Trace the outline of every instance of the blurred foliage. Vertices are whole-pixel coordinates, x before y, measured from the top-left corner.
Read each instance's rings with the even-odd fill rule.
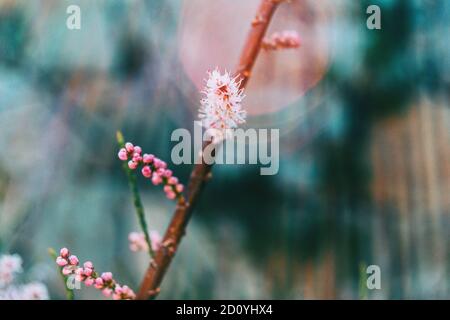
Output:
[[[383,271],[385,290],[363,293],[369,298],[416,298],[449,297],[448,248],[444,243],[443,278],[442,288],[429,288],[424,284],[429,271],[418,260],[427,253],[411,250],[411,261],[402,260],[404,222],[395,203],[385,205],[374,200],[371,186],[374,176],[370,150],[377,125],[387,119],[406,117],[409,109],[425,95],[433,101],[448,101],[450,65],[444,31],[448,32],[450,8],[446,0],[348,1],[338,4],[346,14],[332,18],[348,23],[360,32],[355,37],[363,44],[356,50],[360,60],[344,55],[331,62],[326,78],[291,108],[300,108],[322,90],[328,93],[319,106],[298,123],[298,130],[313,117],[319,117],[317,133],[307,137],[294,130],[282,143],[280,173],[275,176],[260,176],[256,166],[218,166],[200,201],[185,239],[164,283],[162,298],[359,298],[361,291],[361,265],[380,264]],[[177,27],[182,1],[150,1],[128,2],[117,1],[83,2],[83,29],[76,34],[55,25],[65,25],[64,3],[48,2],[40,8],[19,1],[14,5],[3,5],[0,11],[0,113],[1,147],[11,151],[0,157],[0,247],[2,251],[20,252],[29,266],[35,263],[51,264],[45,257],[46,247],[69,246],[81,256],[119,275],[120,281],[137,286],[147,262],[145,254],[134,256],[127,249],[127,233],[137,228],[126,179],[116,158],[115,131],[121,129],[126,137],[165,159],[170,159],[170,132],[180,126],[190,128],[197,96],[177,57]],[[174,206],[141,178],[141,190],[150,224],[162,232]],[[382,31],[365,29],[366,7],[377,3],[382,9]],[[63,298],[64,294],[56,276],[47,279],[53,298]],[[354,50],[345,30],[338,30],[339,42],[346,53]],[[448,241],[448,229],[429,236],[434,244]],[[449,210],[444,193],[441,212],[443,226],[448,225]],[[177,166],[176,175],[186,182],[191,166]],[[386,257],[373,250],[386,235]],[[415,247],[425,240],[412,234],[409,245]],[[76,297],[95,298],[96,292],[75,292]],[[343,127],[335,133],[332,125],[340,115]],[[335,105],[338,111],[326,117],[324,108]],[[339,69],[344,63],[352,66],[344,73]],[[412,286],[406,287],[404,276],[411,277]],[[384,234],[377,233],[379,223]],[[306,142],[297,148],[299,140]]]

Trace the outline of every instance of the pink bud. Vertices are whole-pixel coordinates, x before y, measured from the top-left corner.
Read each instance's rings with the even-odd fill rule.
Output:
[[[177,184],[176,186],[176,190],[178,193],[182,193],[184,189],[184,186],[181,184]]]
[[[101,278],[106,282],[111,281],[113,277],[112,273],[110,272],[104,272],[103,274],[102,272]]]
[[[162,183],[162,179],[161,176],[156,173],[153,173],[152,179],[152,183],[155,185],[157,185],[161,183]]]
[[[172,175],[172,171],[168,169],[164,171],[163,176],[167,178],[170,178]]]
[[[85,278],[85,276],[84,276],[80,274],[81,275],[76,275],[75,278],[75,280],[79,282],[83,282]]]
[[[94,271],[90,268],[86,268],[83,270],[83,274],[86,276],[91,276],[93,272]]]
[[[93,268],[93,263],[91,261],[87,261],[83,264],[84,268],[86,268],[93,269],[94,267]]]
[[[109,297],[111,295],[112,291],[110,288],[106,288],[102,290],[102,292],[104,296]]]
[[[127,152],[123,147],[122,150],[121,148],[118,154],[118,158],[123,161],[127,160],[128,157]]]
[[[134,152],[140,154],[141,154],[142,150],[141,147],[137,146],[134,147]]]
[[[76,267],[75,274],[78,275],[82,275],[83,273],[83,268],[79,267],[77,269]]]
[[[121,295],[119,294],[114,293],[112,296],[114,300],[121,300]]]
[[[157,251],[160,249],[161,245],[162,239],[160,235],[156,230],[151,230],[149,234],[151,241],[151,243],[153,251]],[[125,287],[126,286],[122,287],[125,288]]]
[[[67,259],[69,259],[69,263],[72,265],[78,265],[79,261],[77,257],[78,256],[72,255]]]
[[[69,255],[69,250],[66,248],[62,248],[60,251],[60,256],[63,258],[67,258]]]
[[[167,193],[166,194],[167,198],[171,200],[175,199],[176,198],[176,194],[172,191],[171,191]]]
[[[135,162],[140,162],[142,159],[141,155],[138,153],[134,153],[133,156],[132,160]]]
[[[171,177],[168,179],[168,183],[172,185],[176,185],[178,183],[178,179],[175,177]]]
[[[137,232],[131,232],[128,237],[129,241],[131,242],[135,242],[139,240],[140,238],[139,233]]]
[[[149,166],[144,166],[141,171],[144,177],[149,178],[151,177],[152,173],[152,172]]]
[[[132,153],[134,151],[134,147],[132,143],[128,142],[125,144],[126,151],[127,149],[127,152]]]
[[[90,278],[87,278],[84,282],[87,287],[88,285],[88,287],[93,285],[95,281],[93,278],[89,277]]]
[[[132,170],[136,169],[138,165],[137,163],[132,160],[131,159],[128,163],[128,167]]]
[[[170,185],[165,185],[163,189],[164,191],[164,192],[168,193],[173,191],[172,186]]]
[[[73,271],[71,266],[65,266],[62,270],[63,275],[67,276],[68,275],[72,274],[72,270]]]
[[[67,260],[62,258],[63,257],[58,256],[56,260],[57,265],[61,266],[62,267],[67,265],[68,263],[68,261]]]
[[[96,278],[95,281],[95,287],[98,289],[102,288],[104,284],[104,282],[102,278]]]
[[[143,157],[143,162],[147,164],[150,164],[154,159],[155,158],[154,155],[150,154],[144,154]]]
[[[120,285],[116,285],[114,292],[117,294],[119,294],[119,295],[123,293],[123,290],[121,286]]]
[[[160,168],[161,168],[162,161],[158,158],[155,158],[153,161],[155,166],[157,169]]]

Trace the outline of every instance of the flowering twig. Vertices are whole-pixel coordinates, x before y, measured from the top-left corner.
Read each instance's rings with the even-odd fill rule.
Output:
[[[135,175],[132,171],[125,162],[122,167],[127,176],[129,184],[133,197],[133,202],[138,220],[140,226],[145,237],[145,241],[147,242],[148,252],[151,258],[153,258],[155,254],[153,250],[153,247],[151,243],[151,239],[149,235],[145,214],[144,208],[141,200],[137,184],[137,180]],[[117,140],[119,147],[124,148],[125,144],[124,138],[121,132],[119,130],[116,135]]]
[[[160,291],[159,287],[175,253],[180,242],[199,195],[204,186],[205,181],[209,179],[211,171],[211,166],[202,161],[200,164],[196,164],[191,174],[187,189],[187,198],[178,198],[177,206],[171,221],[164,236],[161,249],[156,252],[155,258],[150,264],[142,281],[137,299],[143,299],[154,298]],[[244,89],[250,77],[251,71],[261,47],[261,43],[271,19],[280,1],[281,0],[262,0],[252,25],[242,52],[236,74],[240,76],[239,89]],[[209,145],[205,143],[204,148]]]
[[[289,30],[285,30],[281,32],[277,32],[273,33],[270,37],[265,37],[262,42],[262,49],[267,51],[285,49],[294,49],[300,47],[300,37],[296,31]]]
[[[66,277],[75,275],[75,280],[81,283],[82,281],[88,287],[93,286],[97,289],[102,291],[104,296],[109,297],[112,295],[113,299],[118,300],[130,300],[135,298],[135,294],[132,289],[125,285],[121,285],[113,278],[113,274],[110,272],[103,272],[101,275],[96,272],[92,262],[86,261],[83,265],[83,267],[79,266],[79,260],[76,255],[71,255],[67,248],[61,248],[59,256],[56,257],[55,262],[60,268],[61,273]]]
[[[63,282],[66,293],[66,298],[69,300],[74,300],[74,290],[69,288],[67,285],[68,280],[68,276],[64,275],[61,268],[59,268],[59,272],[61,276],[61,278]],[[48,253],[54,262],[58,258],[58,254],[56,252],[53,248],[48,248]]]

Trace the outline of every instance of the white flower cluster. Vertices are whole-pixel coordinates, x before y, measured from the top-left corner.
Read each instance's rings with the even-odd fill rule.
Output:
[[[217,67],[214,71],[208,73],[209,77],[206,82],[206,86],[203,92],[205,96],[201,101],[201,106],[199,112],[199,117],[201,120],[204,127],[208,129],[216,129],[221,131],[235,128],[239,125],[245,123],[246,116],[246,112],[242,107],[241,103],[244,97],[242,88],[240,90],[240,81],[237,81],[238,76],[232,78],[228,72],[221,74]]]
[[[22,260],[20,256],[16,254],[12,255],[4,255],[0,256],[0,300],[45,300],[49,299],[48,292],[46,286],[39,282],[34,282],[26,284],[15,284],[16,276],[22,272]]]

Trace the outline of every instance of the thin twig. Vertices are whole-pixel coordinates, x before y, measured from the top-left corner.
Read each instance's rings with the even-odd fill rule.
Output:
[[[163,239],[163,247],[156,252],[154,262],[150,263],[143,280],[138,294],[136,299],[145,299],[154,298],[160,291],[159,287],[177,249],[182,237],[185,233],[185,229],[197,200],[211,171],[212,166],[207,164],[203,162],[195,165],[190,177],[187,190],[187,202],[182,199],[178,201],[176,209]],[[242,78],[240,85],[241,89],[245,88],[251,74],[251,71],[261,47],[261,43],[271,19],[280,1],[278,0],[262,0],[257,12],[255,19],[251,22],[251,28],[241,55],[237,69],[236,74]]]
[[[154,258],[155,254],[152,247],[151,240],[148,230],[145,214],[144,208],[140,196],[136,176],[128,166],[126,162],[124,162],[122,167],[127,176],[129,184],[133,197],[133,202],[138,220],[140,226],[144,234],[146,242],[148,246],[148,252],[152,260]],[[116,135],[118,144],[119,144],[119,148],[123,148],[125,144],[124,138],[121,132],[119,130]]]
[[[67,285],[68,280],[68,276],[65,276],[60,268],[58,268],[58,271],[62,279],[66,293],[66,296],[67,300],[74,300],[74,291],[73,289],[69,289]],[[58,255],[54,249],[52,248],[48,248],[48,252],[49,256],[53,259],[54,262],[57,259]]]

